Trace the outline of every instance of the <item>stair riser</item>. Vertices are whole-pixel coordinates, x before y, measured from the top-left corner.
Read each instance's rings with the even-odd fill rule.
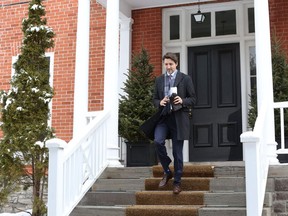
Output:
[[[144,190],[144,184],[145,180],[143,179],[98,179],[96,183],[93,185],[92,190],[93,191],[135,191]]]
[[[168,192],[150,193],[144,192],[142,193],[140,192],[136,194],[136,204],[139,205],[203,205],[204,203],[204,193],[198,192],[193,193],[189,192],[182,192],[178,195],[174,195],[172,192]]]
[[[76,207],[73,211],[69,216],[125,216],[125,207],[119,208],[105,208],[97,207]]]
[[[94,205],[95,206],[105,206],[124,205],[132,205],[136,203],[135,194],[134,192],[129,193],[109,192],[91,192],[87,193],[80,203],[80,205],[85,205],[90,206]]]
[[[202,208],[200,209],[199,210],[199,216],[246,216],[246,209],[244,208],[230,208],[232,209],[224,208]],[[264,209],[262,215],[263,216],[271,216],[271,210],[269,209]]]
[[[204,196],[204,205],[207,206],[211,207],[215,206],[222,207],[220,206],[231,207],[246,207],[246,194],[242,192],[235,192],[233,193],[205,193]],[[271,207],[272,205],[272,200],[273,198],[271,193],[266,193],[264,201],[264,206],[267,207]]]
[[[132,178],[136,179],[143,178],[148,178],[152,176],[152,171],[151,167],[134,167],[124,168],[122,167],[118,168],[108,167],[105,171],[100,177],[100,178],[107,179],[127,179]]]
[[[209,191],[210,187],[210,178],[196,178],[192,179],[182,178],[181,185],[182,190],[187,190],[194,191],[198,190],[199,191]],[[172,190],[173,188],[173,179],[168,182],[167,186],[166,186],[163,188],[159,189],[158,185],[161,180],[161,178],[153,178],[151,179],[146,179],[145,182],[145,190],[149,191],[156,190]]]
[[[210,184],[210,191],[213,192],[245,192],[245,178],[239,177],[227,177],[229,178],[224,177],[222,178],[215,178],[211,179]],[[266,188],[266,192],[269,192],[274,191],[274,183],[273,179],[268,179],[267,182]]]

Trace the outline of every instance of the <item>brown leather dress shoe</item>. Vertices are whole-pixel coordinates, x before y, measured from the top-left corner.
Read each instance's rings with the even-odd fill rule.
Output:
[[[173,188],[173,194],[178,194],[182,191],[180,185],[174,185]]]
[[[170,179],[172,179],[172,177],[173,177],[171,173],[169,174],[167,174],[165,173],[162,179],[159,184],[159,188],[161,188],[165,187]]]

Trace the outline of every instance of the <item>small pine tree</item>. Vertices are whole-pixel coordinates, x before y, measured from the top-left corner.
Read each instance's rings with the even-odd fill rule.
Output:
[[[281,41],[274,36],[272,39],[271,54],[272,52],[272,64],[273,84],[274,102],[282,102],[288,100],[288,65],[287,58],[285,53],[281,47]],[[256,89],[252,89],[251,93],[250,102],[250,107],[248,115],[248,122],[250,127],[253,128],[257,117],[257,94]],[[275,113],[275,136],[280,138],[280,112],[276,108]],[[288,125],[288,113],[285,111],[284,117],[285,125]],[[285,126],[285,134],[288,135],[288,128]]]
[[[148,52],[142,47],[141,52],[133,56],[132,65],[131,70],[128,70],[127,79],[124,84],[123,91],[127,94],[120,95],[119,106],[119,135],[128,141],[131,142],[147,141],[148,140],[144,133],[139,128],[155,111],[152,101],[153,86],[154,84],[155,78],[153,74],[153,66],[149,63],[150,59]]]
[[[43,0],[31,0],[29,4],[28,18],[24,19],[22,23],[23,41],[20,54],[17,61],[14,65],[15,73],[11,80],[11,89],[7,92],[1,91],[1,119],[2,123],[1,128],[3,132],[3,138],[0,144],[0,190],[0,197],[3,201],[9,193],[21,186],[25,189],[33,187],[33,203],[32,216],[42,216],[46,214],[46,206],[43,200],[44,189],[47,185],[48,151],[44,143],[49,139],[53,137],[53,130],[48,126],[49,114],[49,103],[53,96],[53,90],[49,83],[49,61],[45,56],[45,50],[54,47],[54,42],[53,40],[54,34],[53,30],[46,25],[45,12],[45,8],[42,3]]]

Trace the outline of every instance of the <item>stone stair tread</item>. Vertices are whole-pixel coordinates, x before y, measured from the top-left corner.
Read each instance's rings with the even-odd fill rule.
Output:
[[[198,209],[202,206],[184,205],[179,205],[175,206],[169,205],[156,205],[158,206],[152,205],[137,205],[133,206],[127,207],[126,212],[126,216],[176,216],[198,216]]]
[[[246,207],[201,207],[203,208],[199,208],[199,216],[241,216],[246,215]],[[271,216],[271,209],[269,208],[263,208],[263,211],[262,216]]]
[[[134,204],[136,203],[135,196],[135,192],[123,192],[119,191],[113,192],[109,192],[103,191],[105,192],[99,191],[101,192],[95,191],[91,191],[93,192],[88,192],[83,198],[80,203],[80,205],[85,205],[106,206],[125,205],[129,205]]]
[[[206,192],[204,195],[204,201],[205,205],[211,207],[215,206],[219,207],[223,206],[230,207],[245,207],[246,205],[246,193],[244,192],[219,192],[215,193],[211,192]],[[273,198],[273,197],[272,193],[266,192],[265,194],[264,203],[264,207],[268,207],[272,206]]]
[[[105,170],[100,177],[100,178],[105,179],[124,179],[131,178],[135,179],[144,178],[150,177],[152,175],[152,171],[151,167],[109,167],[105,169]]]
[[[69,216],[125,216],[125,214],[126,206],[93,206],[87,205],[89,206],[83,206],[79,205],[75,207],[75,208]]]
[[[144,188],[144,184],[145,180],[144,178],[142,179],[98,179],[94,185],[92,187],[92,191],[136,191],[143,190]]]
[[[228,192],[226,191],[235,192],[244,192],[245,190],[245,178],[243,177],[217,177],[219,178],[215,178],[211,179],[210,184],[210,191],[215,192]]]
[[[163,176],[163,171],[161,165],[156,165],[152,167],[135,167],[107,168],[101,176],[70,215],[71,216],[241,216],[246,215],[245,176],[245,168],[244,163],[232,163],[232,161],[230,166],[223,162],[216,163],[212,162],[202,163],[184,163],[184,172],[181,184],[182,192],[177,195],[173,195],[173,178],[169,181],[166,187],[159,189],[158,186]],[[271,208],[273,205],[273,194],[268,191],[274,191],[274,184],[268,180],[262,216],[271,216]],[[273,171],[273,176],[283,176],[280,172],[287,169],[281,168]],[[170,166],[172,171],[174,166]]]

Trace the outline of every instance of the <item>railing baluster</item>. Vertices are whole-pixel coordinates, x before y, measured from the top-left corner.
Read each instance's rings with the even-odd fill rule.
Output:
[[[284,132],[285,134],[284,129],[284,109],[282,106],[280,109],[280,117],[281,133],[281,149],[285,149],[285,136]]]

